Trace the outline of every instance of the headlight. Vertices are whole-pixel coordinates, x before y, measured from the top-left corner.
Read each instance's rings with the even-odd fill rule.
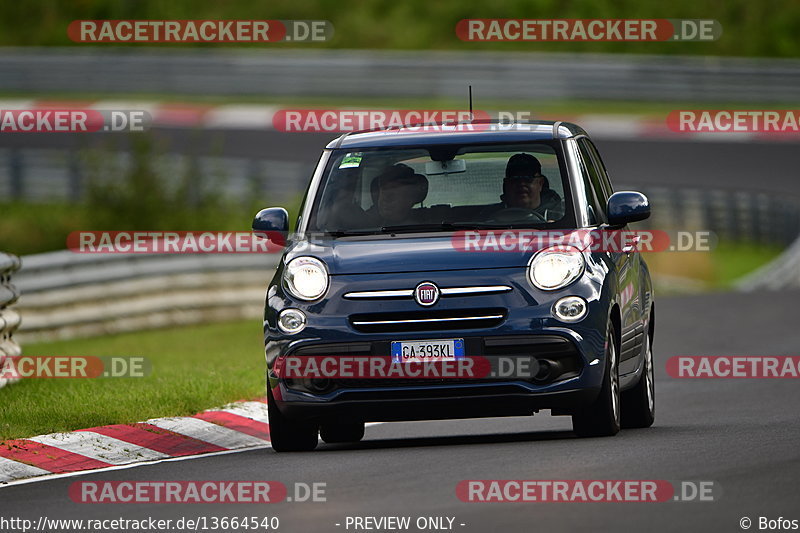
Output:
[[[565,287],[580,277],[584,271],[585,265],[583,254],[578,248],[567,246],[557,246],[544,249],[536,253],[531,260],[528,271],[528,278],[532,285],[542,290],[556,290]]]
[[[323,262],[313,257],[299,257],[290,261],[285,268],[283,278],[287,289],[291,294],[297,298],[310,301],[320,298],[327,290],[328,286],[328,272]]]

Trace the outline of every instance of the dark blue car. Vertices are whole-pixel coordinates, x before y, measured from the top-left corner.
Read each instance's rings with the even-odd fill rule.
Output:
[[[264,319],[271,446],[277,451],[312,450],[320,437],[326,442],[356,442],[364,436],[364,422],[531,415],[541,409],[572,417],[574,432],[580,436],[613,436],[622,427],[649,427],[654,421],[653,335],[654,303],[650,274],[632,239],[619,247],[594,237],[601,233],[627,233],[628,224],[650,216],[648,199],[638,192],[614,192],[601,157],[583,128],[564,122],[532,122],[521,124],[471,124],[430,129],[411,127],[345,134],[325,147],[309,187],[297,221],[267,292]],[[256,214],[253,231],[287,235],[290,226],[286,210],[271,207]],[[464,363],[454,372],[437,371]]]

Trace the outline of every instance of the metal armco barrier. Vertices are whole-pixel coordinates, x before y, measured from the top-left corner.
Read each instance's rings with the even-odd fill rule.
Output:
[[[634,226],[638,229],[651,229],[689,231],[712,231],[720,241],[739,243],[772,244],[789,247],[800,235],[800,200],[790,195],[779,195],[769,192],[727,189],[708,189],[622,186],[617,186],[616,190],[639,190],[648,196],[652,209],[652,217]]]
[[[278,260],[278,254],[81,254],[66,251],[25,256],[24,267],[16,278],[22,296],[18,307],[26,319],[17,336],[25,341],[80,337],[197,323],[250,318],[256,320],[262,315],[265,292]]]
[[[772,262],[753,272],[739,281],[736,286],[740,290],[748,292],[764,290],[780,290],[792,288],[800,288],[800,237],[798,237],[792,245],[782,254]]]
[[[161,93],[166,94],[357,97],[367,94],[377,97],[466,98],[467,84],[472,84],[479,98],[536,100],[561,99],[649,100],[667,102],[795,102],[800,81],[800,60],[785,59],[660,56],[649,55],[494,52],[474,50],[448,51],[283,50],[221,49],[181,50],[94,47],[66,48],[25,48],[0,48],[0,91],[15,92]]]
[[[175,180],[191,171],[197,180],[233,199],[245,201],[256,195],[267,195],[277,201],[285,201],[300,193],[305,187],[313,169],[314,162],[306,163],[292,161],[255,158],[209,157],[194,158],[181,154],[166,154],[157,158],[159,166],[170,170],[163,174]],[[55,149],[36,149],[0,148],[0,197],[24,201],[49,201],[58,199],[77,203],[83,199],[90,177],[93,173],[89,164],[80,152]],[[125,171],[134,164],[128,154],[119,152],[103,154],[105,161],[114,161],[114,168]]]
[[[0,251],[0,368],[2,367],[6,357],[13,357],[21,354],[21,348],[12,337],[12,333],[20,326],[20,315],[16,310],[8,307],[16,302],[19,296],[19,291],[11,282],[12,273],[20,268],[20,259],[16,256]],[[0,387],[5,386],[10,380],[0,378]]]

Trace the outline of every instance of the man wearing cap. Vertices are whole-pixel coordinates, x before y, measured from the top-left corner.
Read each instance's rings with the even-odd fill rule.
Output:
[[[368,218],[373,224],[383,226],[409,224],[423,221],[413,220],[413,206],[423,201],[427,195],[428,189],[428,182],[424,175],[416,174],[412,168],[403,164],[395,164],[387,169],[375,178],[371,184],[371,190],[373,205],[366,212]]]
[[[535,156],[525,153],[519,153],[512,156],[507,163],[503,185],[503,193],[500,198],[502,203],[490,205],[481,212],[481,218],[488,221],[495,220],[499,222],[529,220],[551,221],[560,219],[563,215],[564,209],[559,195],[554,191],[550,189],[547,178],[541,174],[541,164]]]

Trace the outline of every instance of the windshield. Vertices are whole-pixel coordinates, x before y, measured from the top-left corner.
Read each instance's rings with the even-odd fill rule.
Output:
[[[559,143],[536,142],[523,144],[457,145],[382,149],[336,150],[331,154],[309,222],[308,230],[338,235],[451,230],[490,227],[514,228],[518,227],[551,228],[574,227],[574,215],[571,208],[570,194]]]

